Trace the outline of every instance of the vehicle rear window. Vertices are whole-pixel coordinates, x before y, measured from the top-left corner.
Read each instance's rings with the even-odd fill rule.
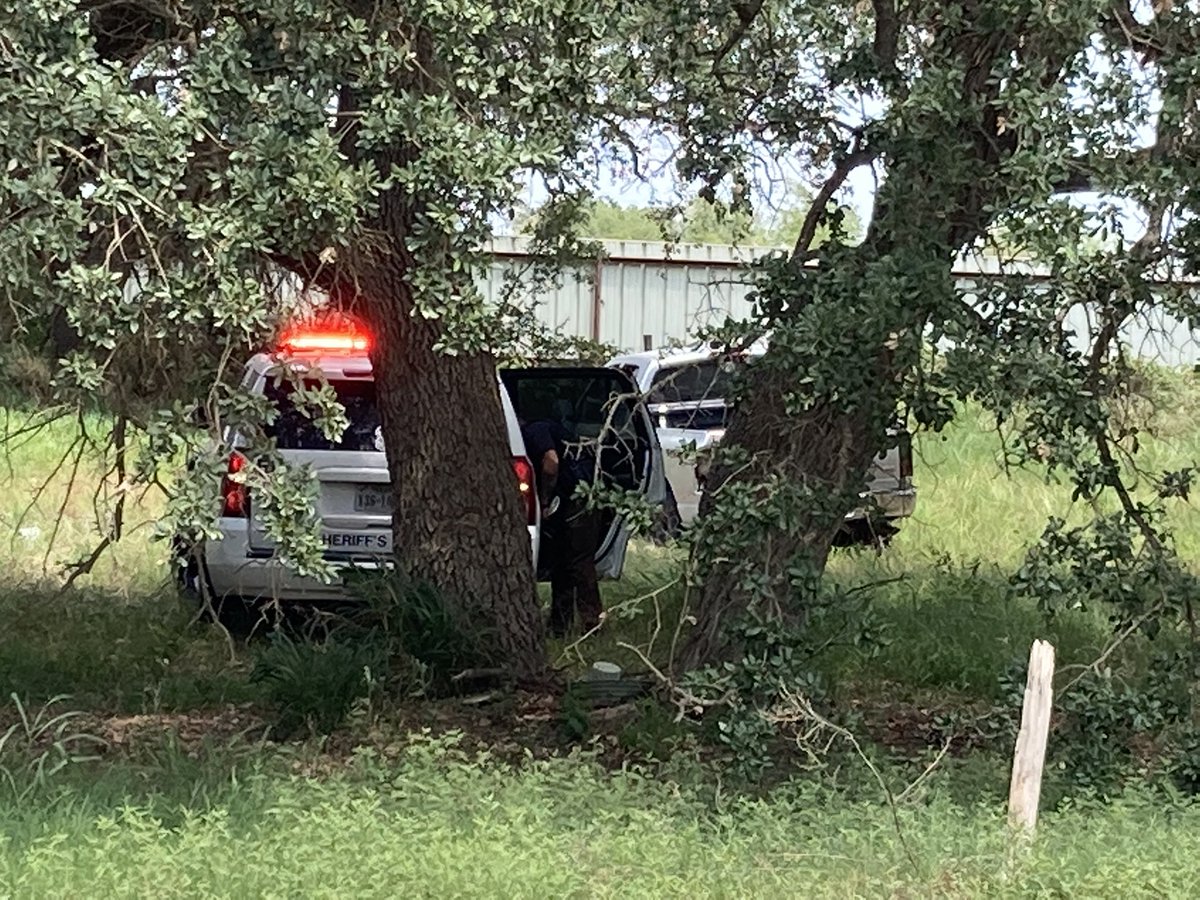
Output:
[[[725,428],[728,411],[726,405],[717,406],[701,406],[667,411],[664,415],[666,427],[684,429],[697,429],[706,430]]]
[[[298,408],[293,401],[294,386],[284,380],[279,383],[268,382],[265,392],[266,397],[273,402],[278,412],[276,419],[266,430],[267,437],[275,439],[277,448],[285,450],[335,450],[353,452],[368,452],[382,449],[377,443],[381,423],[377,407],[375,384],[370,380],[340,380],[331,379],[328,383],[334,390],[346,413],[349,424],[339,441],[333,443],[327,439],[316,422],[310,419],[308,407]],[[316,380],[305,380],[305,389],[319,389],[322,383]]]
[[[724,400],[730,395],[733,373],[727,363],[715,359],[698,363],[661,369],[654,375],[649,391],[648,402],[652,404],[696,403],[704,401]]]
[[[615,372],[601,369],[598,373],[548,370],[540,371],[535,369],[523,373],[511,370],[502,372],[502,379],[517,412],[527,422],[546,420],[558,422],[579,438],[589,439],[600,438],[602,431],[619,434],[637,426],[633,413],[637,402],[636,389],[629,384],[627,394]]]
[[[550,421],[561,425],[570,437],[567,448],[568,454],[596,460],[607,482],[629,490],[637,490],[645,478],[652,444],[647,421],[640,407],[641,400],[632,381],[613,369],[585,369],[566,368],[501,370],[501,379],[519,417],[525,422]]]

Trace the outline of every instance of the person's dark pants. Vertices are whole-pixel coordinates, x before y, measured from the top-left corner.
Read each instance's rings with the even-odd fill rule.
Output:
[[[562,636],[568,631],[577,609],[582,629],[586,632],[599,625],[602,608],[595,566],[595,556],[600,540],[598,511],[587,509],[584,501],[573,499],[563,503],[558,513],[544,523],[542,552],[548,561],[551,574],[552,596],[550,619],[551,634]]]

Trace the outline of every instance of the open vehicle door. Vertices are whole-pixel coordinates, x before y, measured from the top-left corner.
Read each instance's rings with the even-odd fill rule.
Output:
[[[546,367],[501,370],[500,377],[520,419],[529,422],[548,420],[562,424],[588,456],[598,462],[599,475],[607,485],[641,493],[651,504],[662,504],[666,496],[663,456],[656,432],[636,385],[623,371],[604,367]],[[605,510],[601,530],[602,536],[596,559],[597,573],[602,578],[618,578],[622,571],[630,532],[623,520],[611,510]],[[549,578],[544,566],[539,564],[539,578]]]

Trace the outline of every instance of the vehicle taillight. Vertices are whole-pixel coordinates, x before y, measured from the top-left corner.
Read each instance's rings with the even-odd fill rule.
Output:
[[[537,494],[532,463],[525,457],[512,457],[512,467],[518,479],[518,487],[525,508],[528,524],[533,525],[537,524]]]
[[[911,436],[908,432],[902,432],[899,438],[898,446],[899,464],[900,478],[910,479],[913,475],[913,460]]]
[[[230,458],[226,476],[222,480],[221,491],[223,504],[221,516],[232,518],[249,518],[249,495],[245,484],[231,477],[242,471],[246,463],[246,458],[238,453],[234,453]]]

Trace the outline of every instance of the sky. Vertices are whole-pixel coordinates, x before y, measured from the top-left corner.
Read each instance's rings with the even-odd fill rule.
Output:
[[[672,147],[664,137],[653,138],[648,130],[641,135],[633,133],[634,141],[651,146],[641,166],[646,177],[640,178],[608,168],[599,170],[596,187],[598,196],[625,206],[669,206],[692,198],[688,193],[682,193],[670,166],[663,164],[671,157]],[[804,184],[811,194],[820,189],[828,172],[807,170],[796,158],[784,158],[771,163],[772,171],[761,165],[751,175],[756,210],[769,222],[771,211],[787,200],[780,195],[779,183]],[[880,171],[877,165],[860,167],[850,174],[833,199],[850,207],[865,227],[871,220]],[[1116,207],[1125,232],[1132,240],[1144,230],[1145,215],[1134,203],[1083,193],[1071,197],[1070,201],[1099,214],[1105,208]],[[887,111],[880,97],[857,95],[838,98],[837,117],[852,127],[879,120]],[[1150,146],[1155,138],[1156,114],[1149,121],[1131,129],[1134,146]],[[1094,48],[1086,50],[1090,68],[1098,75],[1111,72],[1111,63]],[[1121,73],[1123,77],[1132,77],[1153,92],[1150,73],[1135,64]],[[1082,110],[1094,105],[1082,86],[1071,89],[1072,102]],[[1135,0],[1132,4],[1136,18],[1146,22],[1153,14],[1149,0]],[[546,194],[531,182],[525,192],[525,202],[532,207],[538,206]],[[1152,94],[1150,102],[1153,114],[1158,101]]]

